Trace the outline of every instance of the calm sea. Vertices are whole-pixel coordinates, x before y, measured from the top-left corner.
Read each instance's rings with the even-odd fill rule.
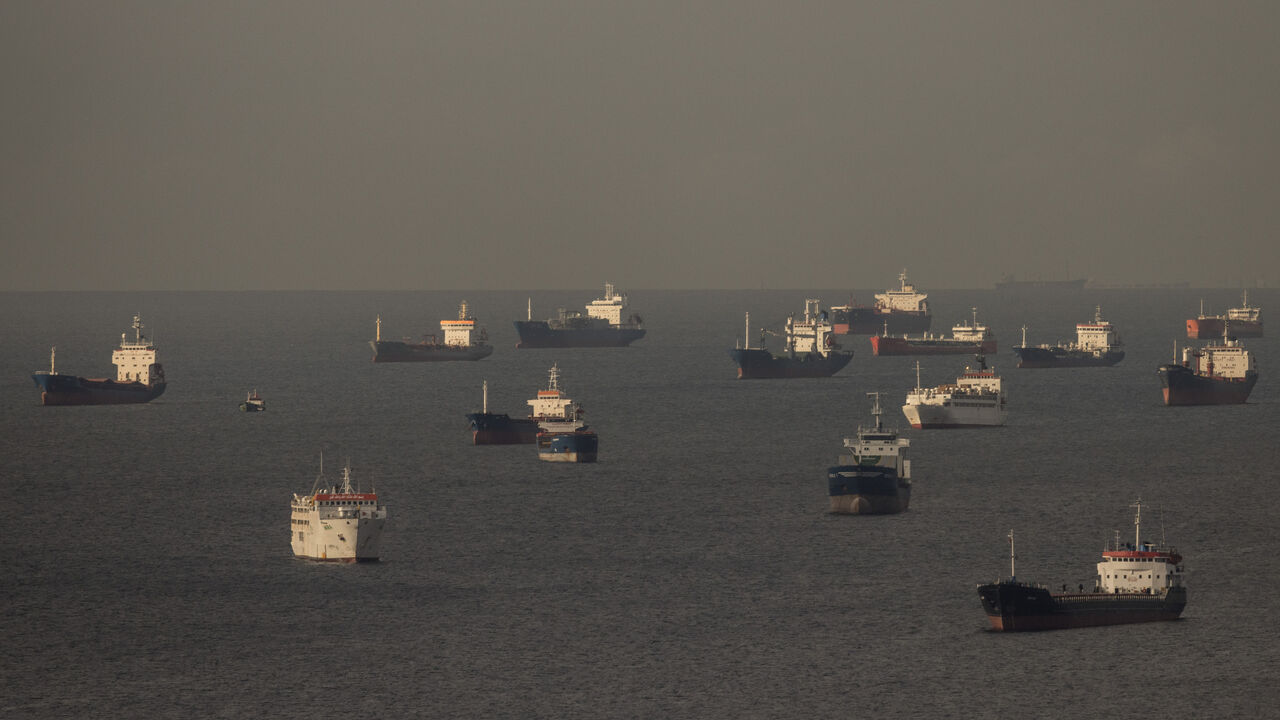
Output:
[[[4,552],[0,716],[11,718],[366,717],[1106,717],[1164,714],[1248,717],[1278,713],[1280,561],[1275,550],[1280,414],[1280,333],[1246,343],[1258,356],[1261,381],[1244,407],[1163,407],[1156,367],[1171,356],[1188,314],[1235,305],[1238,292],[1108,290],[1039,299],[1001,297],[994,291],[933,291],[935,332],[967,318],[972,305],[997,332],[1002,351],[992,359],[1011,400],[1008,426],[990,430],[908,431],[915,482],[910,512],[886,517],[830,516],[824,475],[845,436],[870,419],[867,391],[885,392],[890,423],[905,424],[896,408],[915,381],[914,358],[875,358],[865,337],[849,340],[858,356],[838,377],[823,380],[739,381],[726,352],[742,334],[743,312],[775,328],[810,295],[843,304],[849,291],[631,292],[650,335],[626,349],[516,350],[511,319],[524,318],[527,294],[517,292],[5,294],[0,304]],[[989,633],[974,586],[1008,573],[1008,532],[1017,535],[1019,578],[1051,584],[1091,582],[1099,552],[1116,531],[1132,535],[1132,501],[1149,502],[1143,534],[1175,544],[1186,557],[1190,602],[1179,622],[1029,634]],[[322,451],[330,472],[349,460],[355,478],[384,497],[391,513],[379,564],[332,566],[294,560],[289,545],[288,500],[313,485]],[[486,379],[491,410],[521,413],[553,363],[601,439],[598,465],[540,463],[530,446],[474,447],[464,413],[479,409]],[[56,344],[59,371],[92,376],[111,374],[110,353],[138,312],[160,347],[170,389],[158,401],[139,406],[44,408],[30,379]],[[432,333],[466,298],[498,350],[474,363],[372,365],[367,342],[381,313],[384,338]],[[1111,369],[1017,370],[1011,350],[1025,324],[1032,343],[1070,339],[1098,303],[1120,330],[1129,356]],[[585,304],[598,290],[532,294],[535,318]],[[921,358],[926,385],[955,378],[966,357]],[[237,405],[255,387],[268,399],[268,413],[243,415]],[[1259,289],[1249,299],[1275,316],[1280,292]]]

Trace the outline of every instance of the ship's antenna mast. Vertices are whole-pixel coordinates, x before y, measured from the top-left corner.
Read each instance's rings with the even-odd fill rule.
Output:
[[[1024,324],[1021,329],[1022,331],[1022,347],[1027,347],[1026,338],[1026,334],[1027,326]]]
[[[1141,548],[1140,531],[1141,500],[1140,498],[1130,506],[1136,508],[1135,521],[1135,538],[1134,549],[1137,550]]]
[[[531,300],[531,296],[527,300],[527,320],[532,321]]]
[[[973,324],[975,331],[977,327],[976,314],[976,307],[972,307],[971,310],[972,310]]]
[[[319,472],[314,483],[313,482],[312,494],[314,495],[318,486],[323,478],[323,459],[324,461],[323,449],[320,454],[320,467]]]
[[[865,395],[874,399],[872,413],[875,418],[875,426],[877,431],[882,431],[882,420],[881,422],[882,411],[880,403],[880,392],[869,392]]]
[[[921,389],[920,370],[920,364],[918,360],[916,363],[916,372],[917,380],[916,389],[917,391]]]
[[[55,364],[56,352],[56,346],[51,347],[50,368],[50,374],[56,374]]]
[[[1015,563],[1016,557],[1015,553],[1014,534],[1012,528],[1008,536],[1010,547],[1010,562],[1011,574],[1010,572],[1011,581],[1016,581]]]
[[[376,318],[376,324],[375,341],[380,342],[380,334],[381,324],[380,313]]]
[[[744,339],[745,349],[750,349],[750,315],[748,311],[745,315],[745,331]]]
[[[482,412],[487,415],[487,399],[488,395],[487,390],[487,380],[482,382],[483,395]]]

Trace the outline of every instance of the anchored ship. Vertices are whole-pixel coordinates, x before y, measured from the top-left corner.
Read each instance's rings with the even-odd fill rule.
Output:
[[[257,390],[248,393],[245,401],[241,403],[239,407],[241,411],[248,412],[260,412],[266,410],[265,400],[258,394]]]
[[[623,318],[628,306],[627,295],[615,292],[613,284],[605,283],[605,297],[594,300],[586,306],[586,314],[558,308],[558,318],[542,321],[533,321],[531,299],[528,303],[526,320],[513,322],[519,337],[517,348],[617,347],[625,346],[645,336],[641,316],[633,313]]]
[[[291,545],[295,557],[319,561],[340,562],[370,562],[379,560],[381,538],[387,515],[386,505],[379,502],[378,495],[372,489],[366,493],[352,486],[349,466],[344,468],[341,485],[323,486],[323,465],[310,493],[293,495],[291,506]]]
[[[1013,348],[1019,356],[1018,368],[1093,367],[1114,365],[1124,358],[1125,354],[1115,329],[1109,321],[1102,320],[1099,305],[1095,310],[1094,322],[1077,323],[1077,340],[1073,343],[1054,345],[1028,346],[1026,340],[1026,325],[1022,329],[1022,345]]]
[[[976,308],[972,308],[973,318],[971,323],[963,322],[953,326],[951,338],[926,333],[914,338],[908,335],[894,336],[888,332],[887,325],[882,334],[870,338],[874,354],[878,356],[961,354],[992,354],[997,352],[997,343],[994,333],[985,325],[978,322],[976,316]]]
[[[765,379],[830,377],[846,366],[853,357],[852,351],[842,351],[834,336],[833,329],[826,312],[820,310],[818,299],[806,299],[803,319],[797,321],[792,314],[786,320],[783,337],[786,345],[784,354],[775,355],[765,347],[765,330],[761,330],[759,348],[750,347],[750,316],[746,313],[746,335],[741,346],[728,352],[738,366],[738,379]]]
[[[132,327],[135,331],[135,340],[129,341],[126,334],[122,333],[120,346],[113,352],[112,361],[117,367],[117,379],[101,378],[87,378],[62,374],[56,371],[56,347],[51,350],[49,371],[36,371],[31,377],[41,392],[42,405],[86,405],[146,403],[162,394],[167,387],[162,366],[157,361],[157,349],[141,332],[143,327],[139,315],[134,315]]]
[[[930,328],[931,318],[926,293],[918,292],[913,284],[909,283],[905,268],[900,275],[900,288],[896,290],[890,289],[874,295],[875,303],[871,307],[851,304],[831,308],[831,317],[835,334],[866,334],[873,335],[882,331],[886,334],[924,333]]]
[[[1163,397],[1166,405],[1208,405],[1245,403],[1258,379],[1255,359],[1235,338],[1225,337],[1217,344],[1211,344],[1199,349],[1183,348],[1181,363],[1177,361],[1176,343],[1174,362],[1160,367],[1157,372],[1163,386]]]
[[[1215,339],[1227,335],[1233,337],[1263,337],[1263,324],[1261,308],[1249,305],[1246,290],[1244,290],[1242,307],[1230,308],[1225,315],[1206,315],[1204,308],[1204,301],[1201,299],[1200,314],[1195,318],[1189,318],[1186,322],[1187,337],[1194,339]]]
[[[536,397],[528,401],[531,408],[530,419],[537,423],[539,430],[536,437],[539,458],[546,461],[584,463],[597,461],[598,437],[583,421],[583,408],[564,395],[559,385],[559,368],[555,364],[550,368],[548,387],[544,390],[539,390]]]
[[[487,343],[487,332],[482,328],[477,328],[475,319],[470,315],[466,301],[461,302],[457,320],[442,320],[440,324],[444,339],[441,343],[434,334],[425,335],[421,342],[410,342],[407,338],[401,341],[381,341],[381,318],[377,316],[375,339],[369,343],[374,352],[372,359],[373,363],[404,362],[471,361],[482,359],[493,353],[493,347]]]
[[[1103,551],[1092,590],[1086,592],[1082,584],[1073,593],[1064,584],[1062,593],[1053,592],[1041,585],[1019,582],[1016,577],[1013,531],[1009,533],[1010,551],[1010,578],[992,583],[979,585],[977,591],[992,628],[998,631],[1032,631],[1171,620],[1178,619],[1187,602],[1187,591],[1183,581],[1182,557],[1174,547],[1141,540],[1141,501],[1130,507],[1136,508],[1134,542],[1121,544],[1118,531],[1115,541]]]
[[[905,452],[911,441],[899,437],[896,430],[883,428],[881,420],[882,414],[878,391],[866,395],[874,399],[872,414],[875,419],[874,428],[866,429],[859,427],[856,438],[844,438],[844,451],[837,458],[838,465],[829,468],[827,473],[831,512],[842,514],[892,514],[908,510],[911,492],[910,461],[905,458]]]
[[[489,413],[487,403],[487,381],[483,381],[483,399],[482,412],[470,413],[466,416],[471,424],[473,435],[473,444],[478,445],[507,444],[530,444],[536,442],[539,428],[537,422],[529,418],[513,418],[505,413]]]
[[[978,368],[967,367],[954,384],[948,383],[932,388],[922,388],[920,382],[920,365],[916,364],[917,382],[915,389],[909,392],[902,410],[913,428],[925,429],[1003,426],[1007,417],[1006,398],[1002,389],[1002,381],[993,370],[987,368],[984,356],[979,355],[975,358]]]

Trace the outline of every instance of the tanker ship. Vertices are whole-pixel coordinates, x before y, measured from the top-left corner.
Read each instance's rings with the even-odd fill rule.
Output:
[[[1022,345],[1013,348],[1020,358],[1018,368],[1094,367],[1115,365],[1126,356],[1112,323],[1101,319],[1100,306],[1095,309],[1094,322],[1077,323],[1077,342],[1054,345],[1028,346],[1026,340],[1026,326],[1022,328]]]
[[[1216,343],[1200,349],[1184,347],[1181,362],[1177,362],[1175,345],[1175,362],[1160,367],[1157,371],[1162,383],[1165,405],[1198,405],[1241,404],[1246,402],[1258,378],[1255,359],[1236,339],[1227,337]]]
[[[826,312],[819,310],[819,299],[807,299],[803,319],[797,322],[793,314],[787,318],[784,332],[785,354],[775,355],[765,347],[765,330],[761,331],[759,348],[750,347],[750,316],[746,313],[746,337],[741,345],[728,352],[738,366],[738,379],[764,379],[830,377],[846,366],[851,361],[853,353],[840,350]]]
[[[870,338],[874,355],[879,356],[961,354],[992,354],[997,352],[997,343],[994,333],[984,324],[980,324],[976,318],[976,308],[973,308],[973,318],[971,323],[960,323],[952,327],[952,337],[933,336],[927,333],[915,338],[905,335],[898,337],[889,334],[886,328],[884,333]]]
[[[586,306],[586,314],[558,308],[558,317],[544,321],[533,321],[531,299],[528,304],[526,321],[513,321],[519,337],[517,348],[619,347],[625,346],[645,336],[646,332],[642,327],[642,320],[638,314],[623,315],[628,307],[627,295],[616,293],[612,283],[605,283],[605,297],[594,300]]]
[[[466,415],[472,427],[474,445],[520,444],[531,444],[536,442],[539,429],[537,422],[530,418],[513,418],[505,413],[490,413],[488,409],[487,380],[482,383],[483,398],[482,411],[477,413],[470,413]]]
[[[422,342],[398,341],[381,341],[381,318],[377,316],[375,338],[370,344],[374,352],[372,359],[373,363],[406,362],[464,361],[479,360],[492,354],[494,348],[487,343],[487,332],[482,328],[477,328],[475,319],[469,314],[467,302],[462,301],[457,320],[441,320],[440,325],[445,340],[441,344],[435,335],[426,335]]]
[[[838,456],[837,465],[828,468],[828,486],[831,512],[841,514],[892,514],[907,511],[911,494],[910,461],[905,458],[905,452],[911,441],[900,437],[896,429],[884,429],[881,420],[882,414],[878,391],[866,395],[875,399],[872,412],[875,421],[874,429],[865,429],[859,426],[856,438],[844,438],[844,452]]]
[[[1032,631],[1171,620],[1179,619],[1187,601],[1187,591],[1183,581],[1182,557],[1175,548],[1141,540],[1141,501],[1131,506],[1136,508],[1134,542],[1121,544],[1119,537],[1103,551],[1092,589],[1086,591],[1082,582],[1074,593],[1065,584],[1061,593],[1052,592],[1044,586],[1017,581],[1013,534],[1009,533],[1010,551],[1010,578],[977,586],[979,597],[993,631]]]
[[[1228,309],[1226,315],[1205,315],[1203,299],[1199,315],[1195,318],[1189,318],[1186,322],[1187,338],[1204,339],[1217,338],[1226,335],[1233,337],[1263,337],[1263,324],[1261,308],[1249,305],[1246,290],[1243,294],[1242,306]]]
[[[56,371],[56,348],[51,350],[49,371],[36,371],[31,377],[41,392],[42,405],[85,405],[146,403],[158,397],[167,389],[162,365],[157,362],[157,349],[141,332],[143,326],[139,316],[135,314],[132,327],[135,331],[135,340],[130,342],[122,332],[120,346],[113,352],[112,361],[117,367],[117,379],[101,378],[88,378],[62,374]]]
[[[831,318],[835,334],[865,334],[872,335],[882,332],[895,335],[926,332],[930,329],[931,319],[926,293],[918,292],[913,284],[909,283],[905,268],[899,277],[901,288],[874,295],[875,303],[870,307],[851,304],[831,308]]]

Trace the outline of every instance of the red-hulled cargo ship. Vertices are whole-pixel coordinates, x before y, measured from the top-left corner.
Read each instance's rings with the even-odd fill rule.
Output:
[[[1064,584],[1062,592],[1056,593],[1043,586],[1016,581],[1013,533],[1009,534],[1011,573],[1010,579],[977,586],[978,593],[992,629],[998,631],[1032,631],[1171,620],[1179,619],[1187,601],[1187,591],[1183,582],[1182,556],[1174,548],[1141,540],[1140,501],[1135,504],[1135,539],[1133,544],[1121,544],[1117,535],[1115,542],[1103,551],[1092,591],[1085,591],[1082,585],[1074,593]]]
[[[1226,315],[1205,315],[1203,299],[1199,315],[1186,321],[1187,338],[1195,339],[1214,339],[1225,335],[1238,338],[1243,337],[1263,337],[1263,321],[1260,307],[1248,305],[1247,291],[1244,291],[1242,306],[1228,309]]]
[[[870,338],[874,354],[878,356],[963,354],[996,354],[997,344],[994,333],[986,325],[978,323],[974,307],[972,324],[963,322],[953,326],[951,338],[936,336],[927,333],[915,338],[908,335],[894,336],[887,332]]]
[[[930,329],[931,319],[926,293],[918,292],[913,284],[908,283],[905,268],[900,275],[900,288],[875,295],[875,302],[873,306],[849,305],[832,307],[830,314],[833,330],[837,334],[861,334],[874,335],[882,332],[895,335],[926,332]]]

